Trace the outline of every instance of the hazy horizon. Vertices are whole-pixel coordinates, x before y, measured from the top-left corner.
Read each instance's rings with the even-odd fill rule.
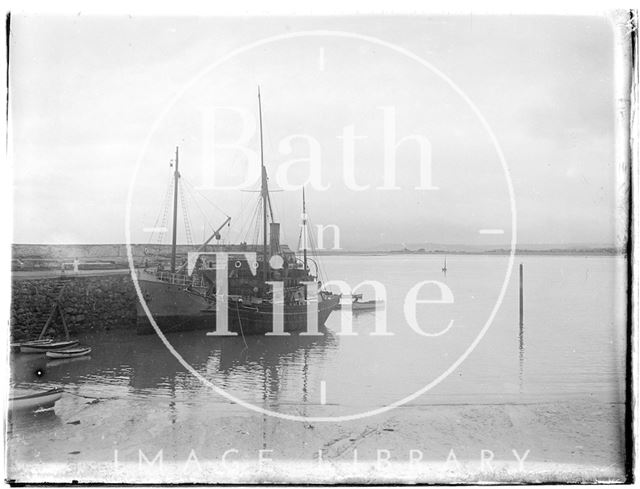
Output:
[[[476,105],[502,148],[513,185],[518,219],[518,242],[529,244],[621,246],[624,232],[616,221],[620,205],[614,151],[613,32],[606,17],[499,16],[295,17],[242,17],[212,18],[45,16],[11,15],[9,139],[14,181],[13,243],[124,243],[127,194],[140,156],[140,166],[133,193],[131,239],[137,243],[149,243],[148,229],[161,221],[175,146],[180,145],[180,166],[190,213],[192,241],[198,242],[229,215],[233,222],[222,238],[228,242],[251,241],[255,193],[203,188],[212,169],[227,178],[240,178],[246,165],[239,152],[206,153],[207,144],[233,141],[244,128],[232,112],[220,116],[207,134],[206,114],[220,106],[257,115],[256,85],[261,85],[265,159],[272,189],[283,181],[300,185],[308,174],[304,162],[292,164],[284,181],[281,172],[292,159],[305,159],[314,149],[307,140],[286,137],[306,134],[318,142],[321,190],[313,182],[307,185],[307,206],[312,225],[337,225],[341,231],[341,248],[356,250],[388,243],[445,243],[453,246],[508,247],[511,235],[511,210],[505,174],[488,132],[465,100],[444,78],[399,51],[411,52],[443,73]],[[395,142],[418,135],[430,143],[432,189],[417,189],[422,154],[414,139],[401,144],[396,151],[398,190],[384,189],[385,147],[391,107],[395,118]],[[301,192],[287,191],[272,194],[276,220],[282,222],[282,242],[296,250],[301,210]],[[228,54],[267,37],[321,29],[350,35],[319,34],[279,39],[242,52],[206,73],[202,71]],[[345,129],[353,126],[355,160],[352,188],[345,181]],[[257,152],[258,136],[253,131],[245,146]],[[179,242],[187,242],[180,205]],[[168,103],[190,83],[188,88],[159,120]],[[385,41],[395,48],[371,41],[369,37]],[[140,154],[154,124],[146,152]]]
[[[341,251],[395,251],[400,247],[404,246],[411,251],[416,251],[419,247],[423,247],[428,251],[435,249],[435,247],[442,247],[454,249],[510,249],[510,243],[500,243],[488,245],[473,245],[449,243],[381,243],[359,248],[345,248],[335,249],[330,246],[325,247],[322,252]],[[616,248],[621,248],[615,246],[602,243],[516,243],[516,249],[528,249],[544,250],[553,248],[562,249],[570,249],[589,248],[593,249]],[[13,242],[12,246],[99,246],[126,245],[126,242],[84,243],[59,243]],[[178,242],[176,246],[197,246],[202,243],[194,243]],[[294,251],[301,251],[297,247],[293,246],[289,243],[283,242],[282,244],[287,246]],[[132,242],[131,245],[138,246],[149,244],[144,242]],[[164,242],[161,246],[170,247],[171,243]],[[248,244],[259,245],[263,243],[250,243]],[[227,244],[240,244],[238,243],[224,243]],[[160,246],[156,244],[152,246]],[[212,245],[216,243],[211,242]]]

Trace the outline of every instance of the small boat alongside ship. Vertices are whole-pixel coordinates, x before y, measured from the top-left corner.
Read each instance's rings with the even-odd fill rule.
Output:
[[[352,294],[352,302],[350,306],[352,312],[360,312],[373,311],[384,308],[385,304],[384,301],[374,300],[362,301],[363,294]],[[344,307],[342,304],[341,308]]]
[[[45,391],[36,391],[24,389],[15,389],[10,398],[9,399],[9,409],[11,412],[16,411],[33,411],[41,409],[47,409],[52,408],[55,404],[62,396],[64,391],[60,388],[55,388]]]
[[[216,323],[217,309],[216,291],[221,290],[226,299],[229,332],[243,334],[263,334],[273,330],[275,306],[281,307],[284,315],[284,332],[303,331],[307,328],[309,306],[317,307],[317,326],[322,327],[332,311],[338,307],[340,296],[322,288],[318,264],[307,256],[308,233],[307,229],[306,202],[303,188],[303,257],[299,257],[285,245],[280,244],[280,223],[276,222],[269,193],[267,171],[264,161],[261,100],[258,90],[258,104],[260,129],[261,185],[256,215],[262,217],[261,227],[256,218],[256,235],[261,234],[263,243],[213,246],[214,251],[226,251],[228,263],[216,263],[216,257],[210,253],[201,255],[195,264],[177,266],[176,234],[179,170],[179,153],[176,147],[174,176],[172,252],[170,270],[164,270],[160,267],[144,269],[138,272],[137,276],[144,301],[158,327],[164,332],[207,329],[211,332],[218,331]],[[141,302],[137,301],[137,333],[152,334],[154,330]],[[212,251],[206,247],[215,238],[220,239],[220,230],[231,221],[228,217],[195,252]],[[227,269],[227,285],[217,283],[217,274],[220,267]],[[274,297],[274,282],[281,282],[283,291]],[[310,263],[316,266],[312,274]]]

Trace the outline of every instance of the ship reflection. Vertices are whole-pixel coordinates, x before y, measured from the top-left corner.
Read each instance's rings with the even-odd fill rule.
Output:
[[[196,333],[196,342],[193,333],[182,333],[167,335],[167,339],[186,362],[209,380],[225,389],[230,389],[236,392],[250,393],[253,400],[277,399],[279,391],[287,384],[292,384],[294,378],[300,384],[297,399],[307,400],[310,368],[310,362],[324,362],[328,351],[337,349],[337,339],[325,328],[322,336],[266,336],[262,335],[218,338],[206,337],[202,332]],[[135,389],[145,389],[163,388],[172,391],[177,387],[188,388],[200,382],[188,373],[175,359],[162,355],[164,362],[153,361],[151,366],[147,355],[135,355],[131,364],[132,369],[130,385]]]
[[[15,354],[11,359],[11,384],[43,389],[52,386],[60,386],[68,390],[81,386],[85,394],[97,397],[117,397],[123,394],[123,388],[136,395],[166,397],[171,399],[186,398],[207,388],[180,363],[156,335],[140,336],[123,331],[88,335],[81,338],[81,342],[93,347],[91,356],[70,360],[48,360],[42,355]],[[301,336],[297,334],[286,336],[209,337],[202,331],[166,334],[166,338],[183,359],[209,381],[244,398],[254,401],[278,400],[280,392],[284,389],[297,401],[307,402],[310,382],[319,383],[317,379],[309,379],[310,373],[318,370],[309,367],[325,362],[328,354],[337,350],[337,339],[328,329],[321,328],[322,336]]]

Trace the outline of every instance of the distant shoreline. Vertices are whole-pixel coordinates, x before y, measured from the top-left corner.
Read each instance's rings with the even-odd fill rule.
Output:
[[[355,255],[368,256],[419,255],[417,256],[430,255],[466,255],[505,256],[510,254],[510,250],[506,249],[497,249],[495,250],[481,250],[477,251],[453,250],[419,251],[342,251],[338,250],[324,251],[316,251],[317,256],[351,256]],[[515,255],[554,255],[561,256],[565,255],[588,256],[626,256],[626,252],[623,250],[605,248],[601,249],[560,249],[538,250],[516,250]]]
[[[117,244],[12,244],[12,258],[20,260],[32,260],[71,261],[76,258],[83,262],[92,261],[111,260],[117,262],[127,262],[127,249],[125,243]],[[314,254],[321,256],[391,256],[457,255],[502,256],[511,254],[508,246],[474,249],[470,246],[443,245],[431,244],[428,248],[373,250],[315,250]],[[614,247],[600,246],[560,245],[547,247],[543,244],[524,247],[516,250],[515,254],[521,256],[533,255],[546,256],[626,256],[626,250]],[[135,259],[151,255],[169,255],[172,247],[168,244],[154,245],[133,243],[130,248]],[[178,244],[177,253],[182,256],[195,249],[197,245]],[[224,250],[227,245],[208,245],[207,251],[212,252],[218,249]]]

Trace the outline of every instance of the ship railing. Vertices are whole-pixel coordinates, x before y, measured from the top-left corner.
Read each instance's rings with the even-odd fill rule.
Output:
[[[158,279],[165,282],[176,285],[184,286],[201,287],[205,287],[206,285],[203,278],[194,276],[188,276],[184,274],[174,273],[167,271],[158,271],[156,275]]]

